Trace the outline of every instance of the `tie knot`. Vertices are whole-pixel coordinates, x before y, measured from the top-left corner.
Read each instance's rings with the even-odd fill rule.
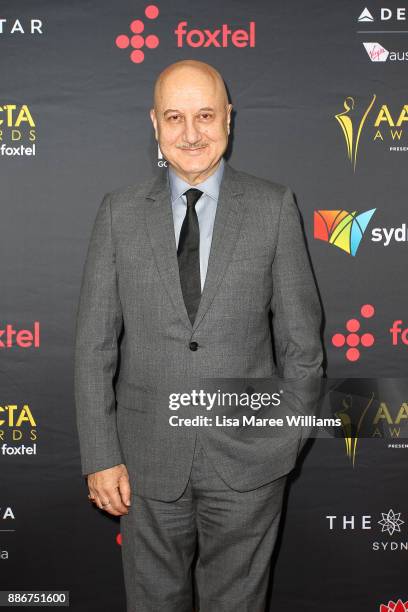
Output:
[[[185,192],[184,191],[184,195],[186,195],[187,201],[187,205],[190,209],[190,207],[194,207],[196,203],[203,193],[203,192],[199,190],[194,188],[191,188]]]

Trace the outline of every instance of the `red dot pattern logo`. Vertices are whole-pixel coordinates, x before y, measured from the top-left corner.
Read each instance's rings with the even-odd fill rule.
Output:
[[[367,332],[360,335],[361,323],[357,318],[351,318],[346,323],[346,327],[347,333],[335,333],[332,337],[332,344],[337,348],[345,347],[346,349],[345,356],[348,361],[354,362],[360,359],[361,353],[361,347],[368,348],[374,345],[375,339],[373,334]],[[366,304],[361,307],[360,312],[362,319],[368,319],[373,317],[375,313],[375,308],[370,304]]]
[[[116,37],[115,44],[120,49],[128,49],[129,47],[132,49],[129,56],[131,61],[134,63],[139,64],[143,62],[145,58],[143,47],[151,49],[157,48],[159,44],[159,40],[158,36],[151,34],[144,36],[145,23],[140,19],[135,19],[130,24],[130,30],[133,35],[120,34]],[[155,5],[148,5],[145,9],[144,13],[147,18],[153,20],[157,18],[159,14],[159,8]]]

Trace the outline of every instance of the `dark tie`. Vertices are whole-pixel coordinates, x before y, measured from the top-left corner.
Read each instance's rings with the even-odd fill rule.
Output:
[[[181,228],[177,253],[181,287],[184,300],[189,318],[193,325],[201,297],[200,262],[199,243],[200,245],[199,225],[195,205],[203,192],[195,188],[191,188],[184,193],[187,199],[187,211]]]

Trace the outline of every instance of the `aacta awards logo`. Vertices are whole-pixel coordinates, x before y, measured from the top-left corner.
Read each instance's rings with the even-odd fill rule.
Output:
[[[10,404],[6,405],[0,405],[0,456],[37,455],[37,440],[38,436],[37,429],[37,423],[32,410],[28,404],[20,406],[16,404]],[[28,440],[32,444],[27,444]]]
[[[184,20],[178,22],[173,31],[177,47],[204,48],[212,47],[217,48],[226,48],[232,46],[237,48],[256,47],[256,21],[250,21],[246,28],[233,29],[226,23],[218,25],[211,29],[207,28],[189,27],[188,21]],[[155,34],[144,35],[145,23],[140,19],[133,19],[130,24],[130,34],[120,34],[116,36],[115,42],[118,49],[127,49],[132,48],[129,57],[132,62],[138,64],[142,63],[146,57],[143,48],[154,49],[159,46],[159,37]],[[159,8],[155,5],[147,5],[144,12],[145,16],[148,20],[155,20],[159,15]]]
[[[390,600],[387,604],[381,604],[379,611],[380,612],[408,612],[408,600],[404,602],[400,599],[398,601],[394,602]]]
[[[344,111],[335,115],[336,120],[338,121],[341,127],[346,144],[347,152],[347,156],[353,167],[354,171],[356,167],[358,150],[361,133],[368,115],[375,101],[376,97],[375,94],[365,110],[357,126],[353,120],[352,113],[354,111],[356,104],[354,98],[349,96],[343,101]]]
[[[341,422],[346,454],[353,468],[355,467],[359,439],[368,438],[390,440],[396,440],[407,437],[408,413],[408,402],[399,400],[394,405],[379,397],[378,391],[363,388],[358,392],[336,391],[331,393],[330,401],[333,408],[332,412]],[[394,448],[389,443],[388,448]],[[371,387],[375,389],[375,383]]]
[[[363,132],[371,131],[371,138],[372,142],[386,144],[389,148],[389,152],[403,152],[408,151],[408,146],[403,144],[403,138],[405,135],[405,124],[408,120],[408,104],[403,104],[400,108],[392,109],[386,104],[382,104],[376,111],[371,112],[376,102],[376,95],[375,93],[367,105],[362,104],[350,96],[346,97],[343,102],[343,111],[335,115],[335,119],[339,122],[346,146],[346,154],[355,172],[358,157],[360,141]],[[374,117],[372,121],[368,121],[369,114]]]
[[[0,155],[9,157],[22,156],[36,156],[36,125],[32,113],[27,105],[5,104],[0,106]]]

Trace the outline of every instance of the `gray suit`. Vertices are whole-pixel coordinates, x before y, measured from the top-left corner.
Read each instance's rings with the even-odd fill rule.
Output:
[[[261,437],[251,443],[215,429],[171,428],[166,420],[160,395],[175,377],[250,378],[268,378],[278,372],[283,378],[299,380],[321,376],[322,350],[320,338],[321,311],[300,225],[299,214],[289,188],[234,169],[226,162],[220,190],[207,275],[198,312],[193,327],[189,320],[181,292],[168,184],[164,173],[141,184],[106,194],[98,211],[89,246],[82,283],[77,321],[75,352],[75,395],[83,475],[125,462],[137,494],[146,498],[167,501],[176,500],[185,491],[192,468],[197,436],[207,459],[223,482],[236,492],[252,491],[285,475],[293,468],[302,441],[299,434],[286,441]],[[277,360],[274,364],[268,314],[273,313],[273,332]]]

